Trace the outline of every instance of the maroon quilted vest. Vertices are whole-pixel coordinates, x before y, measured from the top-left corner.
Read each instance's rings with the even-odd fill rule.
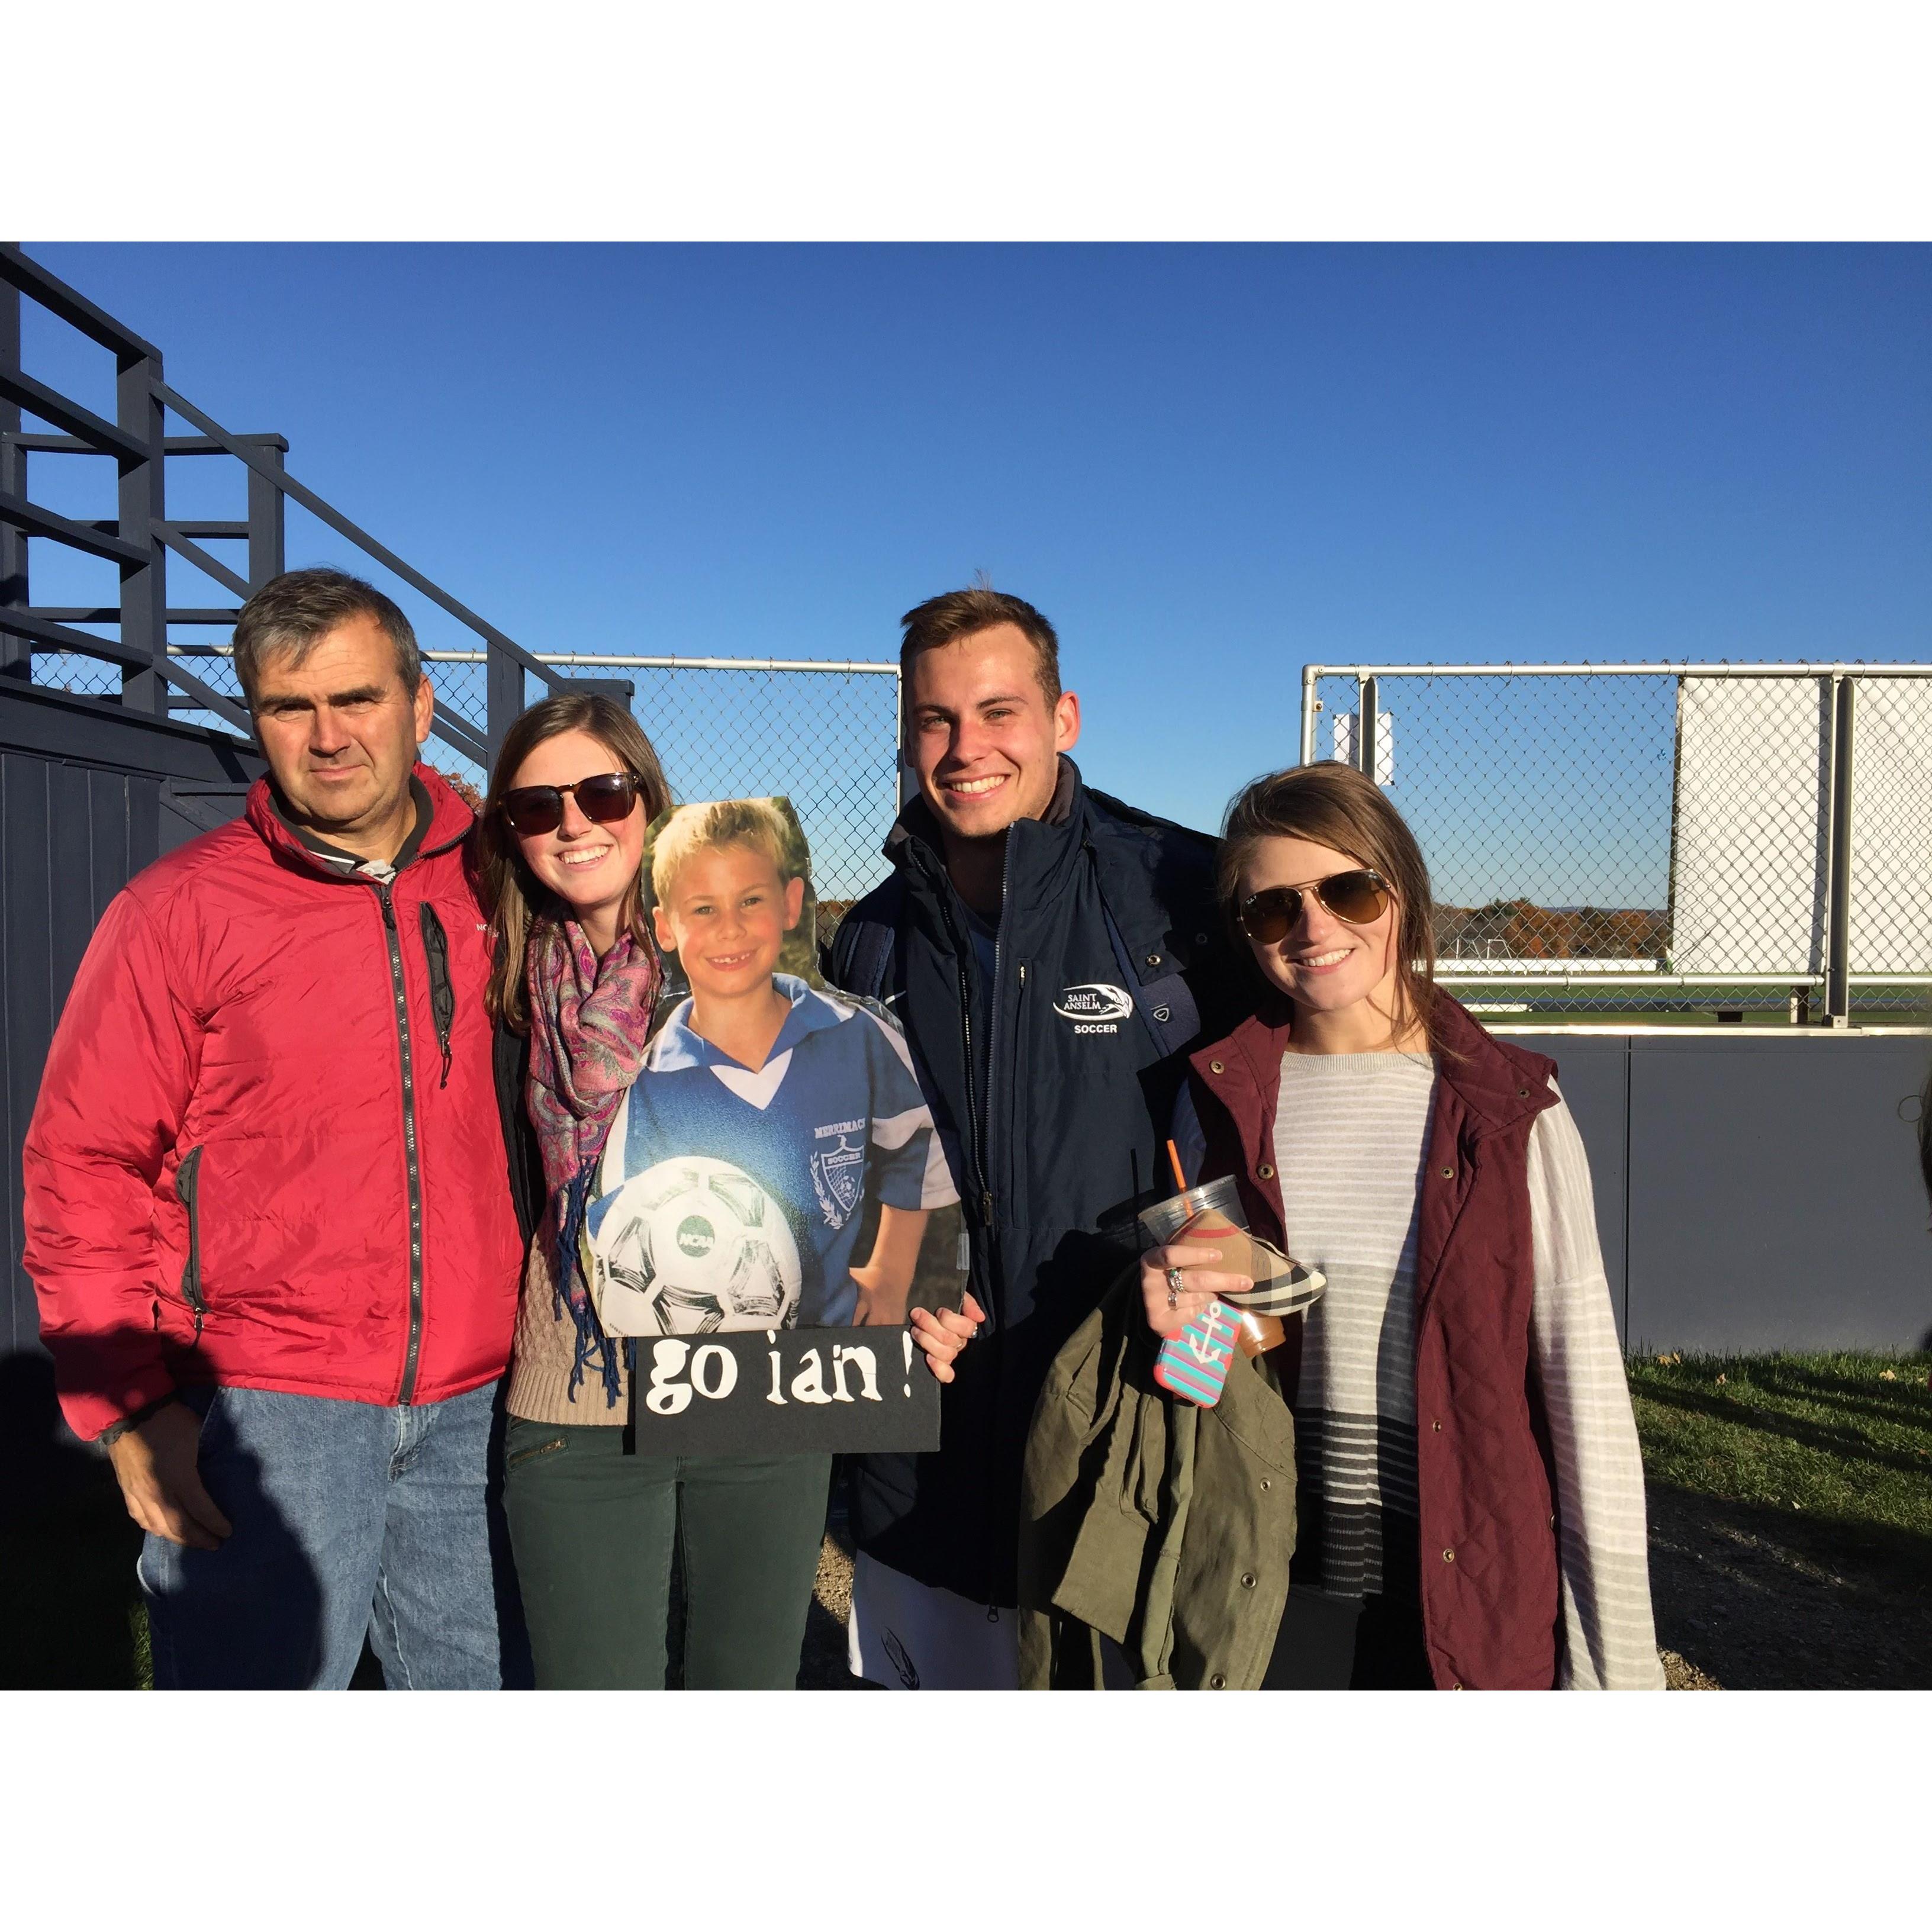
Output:
[[[1527,1141],[1535,1114],[1552,1103],[1552,1060],[1493,1040],[1452,998],[1440,994],[1438,1072],[1420,1203],[1414,1345],[1424,1624],[1437,1688],[1551,1688],[1556,1678],[1559,1612],[1556,1528],[1548,1437],[1529,1360],[1533,1253],[1526,1179]],[[1225,1039],[1191,1054],[1191,1090],[1207,1145],[1203,1178],[1234,1175],[1254,1232],[1282,1242],[1282,1178],[1274,1172],[1274,1120],[1288,1025],[1285,1003],[1247,1020]],[[1302,1324],[1291,1322],[1284,1379],[1294,1387]]]

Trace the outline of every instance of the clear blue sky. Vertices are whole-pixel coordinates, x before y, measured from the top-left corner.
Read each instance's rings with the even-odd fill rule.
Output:
[[[982,570],[1051,616],[1088,720],[1080,759],[1090,780],[1153,809],[1208,826],[1242,778],[1295,758],[1299,667],[1305,662],[1706,657],[1932,657],[1932,251],[1924,248],[808,248],[50,245],[28,252],[164,347],[169,380],[232,429],[283,431],[293,472],[527,646],[808,656],[890,656],[903,609]],[[108,400],[104,378],[44,329],[28,333],[28,366]],[[291,562],[353,559],[292,525]]]

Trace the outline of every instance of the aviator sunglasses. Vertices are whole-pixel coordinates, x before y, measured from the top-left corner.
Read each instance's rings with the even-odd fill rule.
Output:
[[[605,824],[620,822],[628,817],[639,796],[640,782],[635,775],[625,771],[592,775],[570,784],[521,787],[506,791],[500,800],[502,813],[513,831],[520,836],[538,836],[555,831],[563,822],[565,795],[573,795],[586,820]]]
[[[1238,909],[1238,922],[1246,937],[1260,944],[1274,944],[1286,938],[1300,916],[1305,892],[1310,892],[1325,909],[1335,917],[1352,925],[1366,925],[1379,918],[1389,904],[1389,890],[1379,874],[1366,868],[1344,871],[1303,886],[1277,886],[1264,889],[1241,902]]]

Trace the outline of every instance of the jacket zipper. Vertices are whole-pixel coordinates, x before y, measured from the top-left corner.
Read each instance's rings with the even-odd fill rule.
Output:
[[[188,1251],[180,1283],[182,1296],[194,1316],[194,1346],[199,1346],[207,1308],[202,1285],[198,1203],[198,1172],[202,1149],[196,1146],[184,1156],[178,1168],[174,1184],[177,1196],[187,1210],[188,1226]]]
[[[1019,1043],[1026,1037],[1027,962],[1016,961],[1015,968],[1016,986],[1014,1007],[1008,1030],[1012,1036],[1008,1080],[1006,1084],[1005,1142],[1009,1148],[1018,1146],[1023,1136],[1015,1117],[1018,1101],[1017,1056]],[[1010,1210],[1022,1216],[1027,1213],[1025,1192],[1017,1178],[1021,1164],[1014,1162],[1004,1176]],[[988,1121],[989,1135],[992,1124],[992,1082],[989,1076]]]
[[[964,941],[948,907],[945,916],[956,950],[960,992],[964,1060],[968,1106],[968,1132],[974,1178],[978,1184],[978,1202],[982,1222],[990,1228],[994,1200],[987,1185],[980,1137],[980,1122],[976,1090],[970,1012],[970,987]]]
[[[390,886],[360,873],[343,882],[367,886],[378,896],[385,929],[400,1048],[410,1240],[409,1328],[398,1406],[410,1406],[413,1403],[421,1345],[424,1292],[422,1190],[418,1147],[412,1047],[400,943]],[[425,839],[412,862],[442,855],[461,842],[458,836],[434,847]],[[319,877],[341,878],[310,861],[310,870]],[[428,950],[429,934],[424,931],[425,950]]]
[[[998,1052],[1000,1037],[1001,968],[1006,932],[1006,908],[1010,878],[1011,838],[1010,830],[1003,846],[999,926],[994,936],[993,982],[989,1003],[991,1012],[985,1113],[982,1142],[982,1148],[990,1145],[992,1127],[998,1116],[994,1102],[998,1089]],[[982,1166],[982,1180],[988,1190],[985,1202],[989,1228],[993,1217],[994,1196],[990,1190],[990,1178]]]
[[[956,891],[940,868],[939,901],[958,963],[964,1067],[966,1086],[968,1141],[977,1190],[980,1222],[985,1230],[986,1276],[985,1285],[990,1297],[996,1268],[994,1226],[996,1203],[986,1164],[986,1142],[991,1121],[991,1096],[994,1079],[994,1044],[998,1038],[999,970],[1004,938],[995,934],[994,980],[988,1000],[993,1016],[992,1033],[988,1042],[988,1105],[983,1113],[980,1106],[973,1046],[970,985],[968,962],[970,944],[955,916],[952,900]],[[1010,843],[1003,855],[1000,903],[1002,932],[1010,870]],[[988,1306],[988,1328],[998,1325],[998,1307]]]
[[[418,1366],[423,1308],[422,1196],[418,1144],[411,1035],[406,1000],[402,950],[390,886],[372,880],[380,904],[388,950],[400,1049],[410,1242],[409,1329],[398,1406],[412,1404]]]
[[[950,935],[955,946],[960,991],[960,1007],[966,1089],[968,1139],[977,1190],[980,1218],[991,1234],[994,1206],[994,1197],[989,1186],[983,1150],[982,1117],[979,1102],[972,1033],[970,983],[968,961],[969,943],[955,918],[948,892],[952,890],[948,881],[941,892],[940,903]],[[998,942],[995,950],[994,998],[997,994]]]
[[[419,908],[419,921],[430,987],[431,1014],[441,1053],[442,1071],[438,1088],[446,1088],[453,1062],[452,1030],[456,1002],[449,964],[447,934],[434,906],[425,898]]]

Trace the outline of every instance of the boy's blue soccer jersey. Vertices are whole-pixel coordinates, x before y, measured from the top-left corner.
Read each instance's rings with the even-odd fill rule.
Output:
[[[730,1162],[758,1184],[782,1208],[796,1241],[801,1280],[796,1319],[800,1326],[846,1326],[854,1322],[857,1290],[850,1274],[868,1200],[907,1210],[948,1205],[958,1198],[905,1043],[890,1024],[863,1007],[813,991],[802,980],[777,974],[773,982],[791,1008],[763,1068],[752,1072],[692,1030],[690,999],[676,1007],[655,1040],[613,1124],[587,1218],[592,1241],[620,1186],[661,1164],[695,1156]],[[722,1325],[766,1326],[761,1320]]]

